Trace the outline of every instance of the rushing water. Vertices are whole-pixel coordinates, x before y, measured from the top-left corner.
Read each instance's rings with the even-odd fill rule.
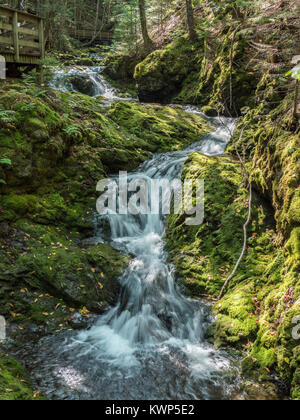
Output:
[[[205,332],[212,319],[208,307],[200,301],[186,298],[176,285],[174,268],[168,261],[164,246],[165,218],[160,215],[112,215],[104,216],[110,228],[110,241],[112,245],[133,256],[131,263],[120,279],[122,290],[118,304],[98,319],[91,328],[80,332],[62,332],[52,337],[46,337],[37,344],[29,364],[35,383],[44,395],[51,399],[228,399],[238,388],[239,378],[236,360],[225,352],[217,351],[205,341]],[[149,179],[164,178],[171,180],[180,177],[183,164],[192,152],[197,151],[210,155],[219,155],[223,153],[230,138],[230,130],[234,129],[234,121],[214,119],[212,123],[215,130],[199,142],[182,151],[156,155],[136,172],[130,175],[130,179],[139,178]],[[90,76],[93,81],[101,81],[100,86],[107,86],[100,75],[95,76],[92,69]],[[198,112],[197,108],[187,107],[187,112]],[[100,227],[96,236],[101,239],[102,233]]]
[[[51,82],[50,86],[55,89],[65,91],[81,91],[82,86],[87,90],[82,92],[94,97],[102,96],[102,97],[107,99],[108,105],[111,101],[118,100],[129,100],[132,98],[120,98],[116,89],[109,84],[101,74],[103,67],[99,66],[93,67],[78,66],[76,67],[69,67],[65,69],[57,69]]]

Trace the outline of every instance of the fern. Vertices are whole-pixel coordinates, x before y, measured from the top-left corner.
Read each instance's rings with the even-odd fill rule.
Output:
[[[7,165],[11,165],[12,163],[10,159],[6,158],[2,158],[1,160],[0,158],[0,164],[2,165],[6,164]]]
[[[6,158],[1,158],[0,161],[0,165],[9,165],[9,167],[12,163],[10,159]],[[0,184],[2,184],[6,185],[6,184],[5,180],[1,179],[0,180]]]
[[[63,131],[69,136],[81,137],[81,131],[78,125],[74,124],[65,128]]]
[[[16,113],[15,111],[5,110],[0,110],[0,121],[4,123],[12,123],[16,121]]]

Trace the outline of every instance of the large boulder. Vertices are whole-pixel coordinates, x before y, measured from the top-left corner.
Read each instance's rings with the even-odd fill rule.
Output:
[[[191,44],[186,36],[176,40],[163,49],[155,51],[151,54],[143,61],[136,66],[134,77],[137,83],[137,87],[139,99],[143,102],[160,102],[165,103],[170,101],[181,89],[183,82],[195,67],[195,62],[196,52],[201,47],[197,44]]]
[[[118,81],[125,81],[133,79],[134,71],[136,65],[142,58],[135,55],[131,56],[127,55],[119,55],[113,56],[107,58],[105,62],[104,73],[108,76],[113,80]]]
[[[93,96],[95,93],[95,84],[88,75],[77,74],[79,75],[72,75],[67,78],[66,82],[69,83],[73,86],[73,89],[83,94],[90,95],[88,96]]]

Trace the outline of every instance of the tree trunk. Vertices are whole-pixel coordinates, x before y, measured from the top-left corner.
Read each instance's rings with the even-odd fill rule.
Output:
[[[186,0],[186,8],[187,20],[189,35],[190,39],[192,42],[196,40],[197,38],[197,34],[195,30],[194,14],[193,9],[192,0]]]
[[[144,47],[146,51],[150,51],[153,49],[154,45],[149,35],[147,25],[146,11],[145,6],[145,0],[139,0],[139,5],[140,17],[142,33],[144,43]]]

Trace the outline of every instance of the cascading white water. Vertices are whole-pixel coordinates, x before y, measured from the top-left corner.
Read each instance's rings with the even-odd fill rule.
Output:
[[[57,69],[54,73],[53,80],[49,83],[51,88],[67,92],[68,91],[81,91],[83,86],[84,91],[82,92],[94,97],[102,96],[102,97],[107,99],[108,104],[115,100],[129,100],[132,98],[120,98],[115,88],[110,85],[101,74],[103,67],[101,66],[94,67],[79,66],[75,67],[70,67],[66,69]]]
[[[100,343],[99,352],[103,343],[107,341],[109,328],[109,340],[114,336],[114,343],[120,340],[117,350],[117,359],[111,358],[114,349],[107,343],[104,347],[109,347],[110,351],[107,355],[112,362],[117,364],[122,363],[123,356],[128,363],[128,354],[132,356],[136,347],[166,343],[170,341],[179,340],[178,345],[183,346],[189,343],[195,345],[203,342],[204,333],[207,325],[204,307],[197,302],[186,298],[176,289],[173,266],[168,263],[163,241],[165,226],[164,216],[151,214],[135,216],[129,215],[110,215],[104,216],[110,225],[112,244],[130,254],[135,256],[128,269],[121,278],[121,283],[123,290],[117,307],[113,308],[90,330],[81,333],[78,338],[85,347],[93,349]],[[157,155],[143,165],[138,172],[131,174],[130,179],[166,179],[171,180],[180,177],[182,167],[184,162],[193,151],[197,151],[211,155],[218,155],[224,152],[226,145],[230,138],[230,133],[234,127],[235,121],[215,120],[216,130],[198,143],[193,145],[184,151]],[[121,352],[124,347],[124,356]]]
[[[120,279],[122,290],[118,303],[105,314],[89,329],[79,333],[73,332],[63,333],[41,340],[31,363],[31,370],[40,390],[50,399],[106,399],[110,400],[127,399],[227,399],[234,391],[240,376],[234,366],[235,359],[227,353],[217,351],[204,340],[205,332],[212,319],[207,305],[199,301],[186,298],[176,285],[174,268],[168,261],[168,256],[164,246],[165,218],[161,215],[135,215],[113,215],[101,216],[110,227],[110,241],[113,246],[133,256],[131,263]],[[156,155],[136,172],[130,175],[130,179],[139,178],[149,179],[162,178],[172,180],[180,176],[184,162],[192,152],[196,151],[209,155],[221,155],[225,149],[235,125],[234,120],[224,119],[210,119],[215,131],[183,151],[160,154]],[[199,113],[198,109],[194,107],[184,107],[187,112]],[[102,238],[101,227],[96,236]]]
[[[186,366],[192,376],[200,373],[201,379],[208,379],[229,364],[227,358],[220,358],[218,354],[205,343],[204,336],[209,320],[207,308],[198,301],[185,298],[176,287],[174,268],[168,262],[163,240],[165,228],[165,221],[163,215],[110,215],[104,216],[110,225],[112,244],[135,257],[121,279],[122,292],[117,306],[101,317],[94,327],[80,333],[71,347],[75,346],[81,355],[96,356],[110,366],[124,369],[130,376],[130,369],[141,366],[145,361],[144,356],[155,355],[161,352],[175,356],[177,352],[185,357]],[[139,178],[165,178],[172,180],[179,177],[185,160],[192,152],[197,151],[211,155],[223,154],[235,124],[234,120],[215,120],[216,130],[198,143],[183,151],[156,155],[142,166],[138,172],[131,174],[130,179]],[[175,361],[170,358],[170,368]],[[198,112],[188,108],[189,112]],[[196,391],[193,397],[198,397]],[[161,370],[160,375],[165,375]]]

